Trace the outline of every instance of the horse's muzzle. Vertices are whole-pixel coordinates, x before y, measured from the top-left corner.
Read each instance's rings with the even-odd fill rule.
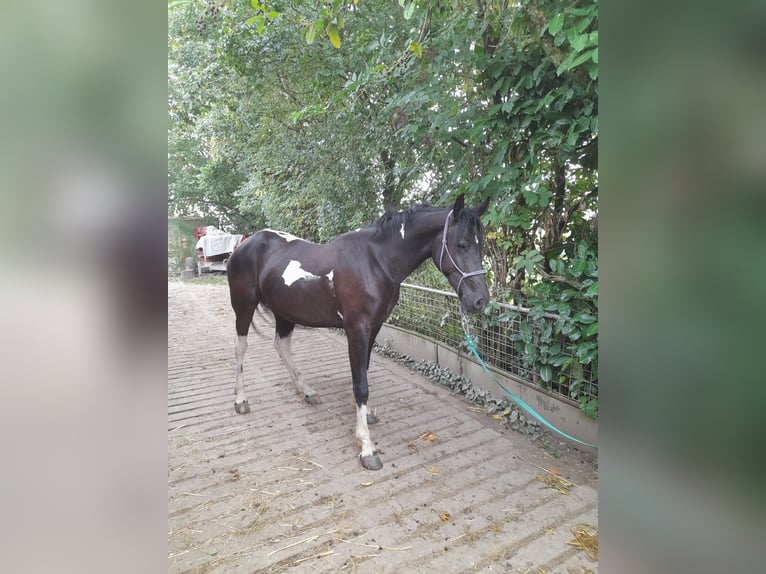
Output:
[[[467,312],[475,314],[481,312],[486,306],[488,302],[488,296],[482,295],[481,294],[475,296],[467,295],[462,298],[462,303],[463,307]]]

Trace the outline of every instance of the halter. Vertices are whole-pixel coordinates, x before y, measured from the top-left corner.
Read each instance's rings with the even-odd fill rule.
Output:
[[[461,274],[461,278],[456,289],[456,292],[459,297],[460,294],[460,287],[464,279],[468,277],[485,274],[488,272],[482,269],[477,271],[467,272],[462,271],[451,255],[447,246],[447,233],[449,220],[454,210],[450,210],[445,221],[443,230],[442,247],[439,262],[439,268],[442,273],[444,273],[442,265],[443,256],[445,251],[456,270]]]

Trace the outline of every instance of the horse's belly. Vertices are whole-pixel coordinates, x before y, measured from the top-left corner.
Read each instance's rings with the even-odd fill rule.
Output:
[[[273,267],[261,279],[261,292],[265,303],[275,314],[291,322],[312,327],[342,327],[342,315],[335,295],[333,272],[318,275],[304,269],[298,261],[292,260],[286,265]]]

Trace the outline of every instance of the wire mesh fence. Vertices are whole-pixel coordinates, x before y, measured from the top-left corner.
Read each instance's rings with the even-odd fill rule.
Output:
[[[542,387],[568,401],[583,404],[583,399],[598,399],[598,383],[591,364],[582,364],[574,352],[567,352],[569,346],[566,335],[558,334],[554,324],[562,318],[552,314],[545,314],[530,319],[530,310],[523,307],[503,304],[494,304],[481,314],[469,316],[471,334],[478,351],[485,363],[508,373],[535,387]],[[468,354],[455,293],[402,283],[399,301],[388,320],[389,324],[426,336]],[[541,335],[545,334],[546,345],[557,350],[556,357],[546,362],[544,355],[529,343]]]

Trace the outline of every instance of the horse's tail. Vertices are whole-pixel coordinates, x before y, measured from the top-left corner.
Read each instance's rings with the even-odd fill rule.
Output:
[[[259,336],[267,338],[267,336],[259,331],[257,327],[254,318],[256,312],[264,319],[268,322],[268,314],[262,310],[263,305],[260,305],[260,300],[256,301],[255,311],[253,317],[251,320],[251,326],[255,334]]]
[[[254,313],[259,311],[260,301],[260,297],[256,296],[254,312],[251,319],[251,325],[254,332],[256,334],[259,336],[263,336],[256,326],[256,324],[254,319],[255,315],[256,314]]]

